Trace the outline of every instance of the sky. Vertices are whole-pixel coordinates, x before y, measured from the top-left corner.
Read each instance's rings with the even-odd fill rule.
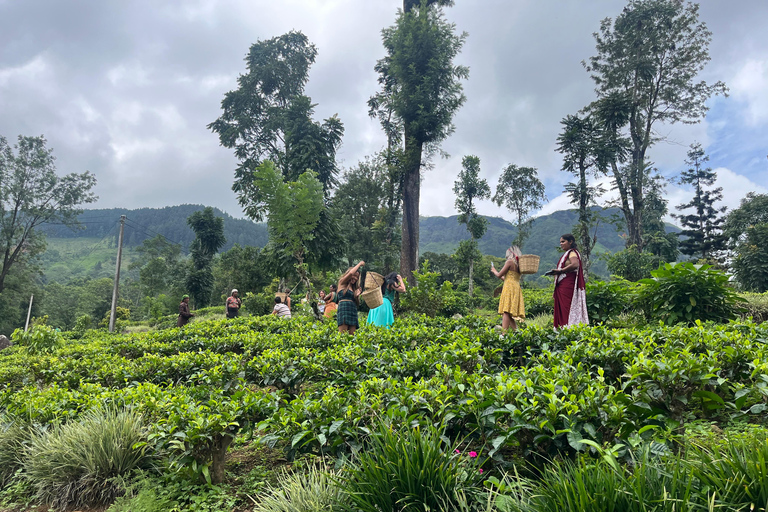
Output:
[[[385,141],[378,122],[368,117],[367,99],[378,90],[374,63],[384,56],[380,30],[394,23],[399,0],[177,0],[156,1],[50,0],[0,0],[0,134],[12,142],[19,135],[44,135],[55,154],[59,173],[91,171],[97,179],[95,208],[138,208],[198,203],[217,207],[237,217],[244,216],[231,189],[236,162],[233,152],[219,145],[218,137],[205,126],[219,116],[222,96],[236,87],[237,75],[246,72],[244,58],[251,44],[294,30],[303,31],[319,51],[305,91],[316,105],[316,120],[338,114],[346,130],[337,158],[344,169],[382,149]],[[456,5],[445,10],[447,19],[469,35],[456,62],[471,68],[464,87],[467,100],[454,119],[456,130],[441,146],[450,158],[436,158],[422,181],[421,215],[455,215],[453,188],[464,154],[481,158],[481,173],[494,190],[501,170],[510,163],[537,168],[549,200],[539,214],[570,208],[562,187],[571,178],[561,170],[562,159],[555,149],[561,119],[595,100],[594,85],[581,63],[595,53],[594,36],[602,19],[618,15],[626,2],[617,0],[456,0]],[[734,209],[748,191],[768,193],[768,4],[766,0],[702,0],[700,17],[713,33],[708,64],[699,76],[710,83],[722,79],[730,89],[729,96],[710,99],[708,118],[696,125],[657,125],[656,132],[665,139],[650,149],[649,156],[663,175],[673,180],[683,169],[689,144],[702,143],[724,193],[723,204]],[[688,200],[692,192],[671,182],[666,189],[671,208]],[[479,213],[511,219],[511,213],[485,200],[478,205]]]

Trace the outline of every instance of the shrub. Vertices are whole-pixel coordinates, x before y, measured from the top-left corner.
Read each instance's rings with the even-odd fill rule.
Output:
[[[653,278],[641,280],[642,286],[639,291],[638,297],[640,305],[647,318],[664,321],[669,324],[681,322],[693,324],[696,320],[722,322],[734,319],[738,304],[745,301],[728,287],[728,276],[708,265],[695,265],[689,262],[666,264],[651,273]]]
[[[29,454],[24,466],[27,477],[34,487],[38,498],[56,507],[64,507],[70,504],[108,503],[123,492],[125,480],[133,471],[149,467],[151,461],[147,454],[146,435],[142,417],[133,411],[107,408],[92,410],[84,414],[79,421],[54,427],[30,439]]]
[[[741,295],[746,301],[743,305],[742,317],[751,317],[755,323],[760,323],[768,321],[768,293],[756,294],[758,293],[746,293]]]
[[[590,321],[594,323],[603,323],[617,317],[621,314],[629,310],[632,302],[632,283],[623,279],[619,279],[607,282],[603,281],[589,281],[586,285],[586,296],[588,312]]]
[[[523,288],[522,292],[525,306],[526,317],[532,317],[542,315],[553,315],[554,307],[553,289],[533,289]]]
[[[0,422],[0,488],[5,488],[16,473],[23,465],[25,457],[25,448],[31,436],[31,429],[17,421],[7,418],[3,418]]]
[[[350,502],[361,512],[427,510],[455,510],[458,506],[458,496],[460,491],[471,493],[474,487],[479,484],[481,477],[475,464],[477,460],[460,454],[444,442],[441,432],[433,426],[413,428],[407,427],[402,431],[394,430],[391,425],[382,422],[376,432],[371,436],[369,449],[361,451],[358,459],[351,470],[345,474],[343,484]]]
[[[76,339],[82,338],[85,334],[86,331],[92,328],[93,323],[92,319],[90,315],[85,314],[79,317],[78,317],[72,330],[73,337]]]
[[[442,308],[446,295],[453,293],[452,285],[446,281],[442,285],[438,285],[440,274],[437,272],[431,272],[428,260],[423,262],[421,270],[414,270],[414,277],[416,281],[416,285],[410,288],[407,293],[403,295],[401,302],[404,310],[426,315],[430,317],[435,317]]]
[[[61,334],[51,327],[43,324],[38,324],[32,326],[26,333],[21,329],[16,329],[12,335],[12,341],[16,344],[24,347],[27,352],[33,354],[37,354],[50,353],[56,350],[61,344],[63,339]]]
[[[243,298],[242,308],[248,313],[255,316],[261,316],[270,314],[275,305],[274,300],[274,293],[263,292],[258,294],[247,292]]]
[[[277,478],[277,482],[274,486],[270,486],[257,505],[253,508],[253,512],[324,512],[337,509],[346,502],[343,491],[336,481],[333,475],[316,468],[312,468],[306,473],[283,473]]]
[[[611,274],[633,282],[650,277],[652,271],[659,266],[659,258],[651,253],[643,252],[638,251],[637,246],[632,246],[608,257],[607,265]]]
[[[452,289],[452,285],[449,281],[445,281],[441,287],[441,291],[443,295],[443,299],[442,306],[438,312],[440,316],[447,317],[451,317],[456,314],[465,315],[469,312],[473,304],[473,297],[470,297],[468,293],[455,291]]]

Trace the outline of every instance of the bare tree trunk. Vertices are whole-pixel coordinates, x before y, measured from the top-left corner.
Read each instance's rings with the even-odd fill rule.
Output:
[[[473,263],[474,263],[472,259],[470,259],[469,266],[469,281],[468,292],[470,296],[473,296]]]
[[[413,273],[418,267],[419,223],[420,175],[422,148],[422,143],[410,139],[406,130],[406,154],[405,158],[406,164],[404,180],[403,202],[402,237],[401,247],[400,274],[407,279],[410,284],[414,284]]]
[[[212,452],[211,480],[213,484],[220,484],[224,482],[225,476],[225,466],[226,454],[229,446],[233,440],[231,436],[219,434],[214,440]]]

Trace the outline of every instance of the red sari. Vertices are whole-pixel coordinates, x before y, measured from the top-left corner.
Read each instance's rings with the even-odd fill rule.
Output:
[[[586,304],[585,283],[580,255],[577,250],[571,249],[564,254],[558,262],[557,269],[564,269],[567,265],[568,258],[571,251],[575,254],[579,262],[578,269],[570,272],[558,275],[555,281],[554,300],[554,328],[568,327],[580,324],[589,324]]]

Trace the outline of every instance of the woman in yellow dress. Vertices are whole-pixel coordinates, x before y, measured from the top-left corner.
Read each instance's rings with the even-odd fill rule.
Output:
[[[502,329],[506,332],[511,325],[513,330],[517,329],[517,321],[521,321],[525,319],[525,315],[524,302],[520,285],[521,274],[519,272],[519,268],[518,263],[521,252],[517,246],[512,246],[506,252],[506,256],[507,260],[504,266],[498,271],[492,266],[491,270],[494,275],[504,281],[499,303],[498,313],[502,315]]]

